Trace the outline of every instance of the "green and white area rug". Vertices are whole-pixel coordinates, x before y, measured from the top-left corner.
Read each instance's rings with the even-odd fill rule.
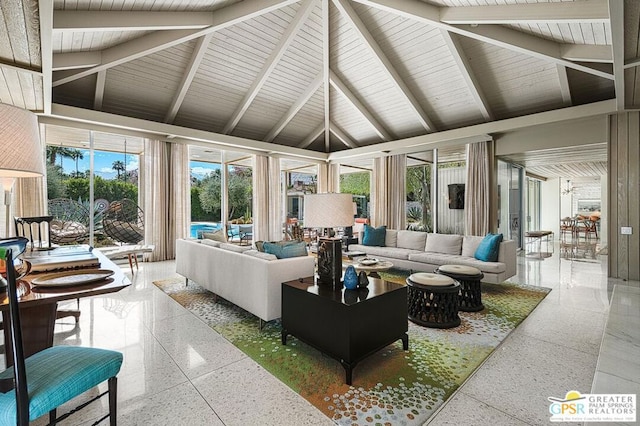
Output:
[[[518,326],[548,294],[550,289],[509,284],[483,284],[483,311],[471,313],[460,312],[461,326],[446,330],[425,328],[409,322],[409,351],[404,351],[399,340],[359,363],[354,369],[352,387],[344,383],[344,370],[340,363],[290,336],[286,346],[281,345],[281,325],[279,321],[268,322],[260,332],[257,317],[220,298],[215,303],[213,294],[192,283],[186,288],[183,279],[176,278],[153,283],[204,321],[246,354],[340,425],[422,425],[481,364],[506,336]],[[392,270],[381,275],[386,280],[404,283],[407,271]]]

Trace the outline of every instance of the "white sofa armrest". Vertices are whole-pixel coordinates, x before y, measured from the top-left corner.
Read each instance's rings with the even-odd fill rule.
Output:
[[[515,240],[508,240],[501,242],[499,250],[498,262],[504,263],[506,267],[505,274],[505,279],[509,278],[516,275],[517,271],[517,260],[516,255],[517,249]]]

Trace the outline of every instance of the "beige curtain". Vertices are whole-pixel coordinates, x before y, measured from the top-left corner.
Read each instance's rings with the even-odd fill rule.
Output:
[[[253,235],[254,241],[269,240],[269,161],[268,157],[261,155],[255,155],[254,160],[252,180],[253,190]]]
[[[328,179],[329,171],[329,165],[326,163],[318,164],[317,183],[317,193],[325,193],[329,192],[328,187],[329,189],[329,183],[328,185],[329,177]]]
[[[269,179],[269,198],[268,202],[269,220],[269,227],[268,240],[273,241],[277,241],[282,240],[283,236],[282,230],[284,221],[283,206],[284,201],[283,196],[281,178],[280,158],[270,157],[268,161],[269,165],[268,177]]]
[[[170,143],[171,154],[170,171],[172,187],[171,196],[171,204],[173,212],[173,217],[175,225],[175,239],[184,238],[189,236],[190,216],[191,212],[190,195],[191,184],[190,179],[189,152],[189,146],[185,144],[180,144]]]
[[[386,157],[375,158],[373,163],[371,200],[372,204],[371,211],[371,221],[373,226],[380,226],[385,225],[391,229],[404,229],[406,225],[406,214],[405,210],[406,200],[406,155],[402,154]]]
[[[322,163],[318,165],[318,172],[317,193],[339,193],[339,172],[340,168],[339,164],[330,163]]]
[[[47,200],[43,177],[36,177],[34,178],[18,178],[14,185],[12,206],[13,210],[13,215],[19,217],[26,217],[41,216],[45,214],[47,210]]]
[[[187,145],[172,144],[155,140],[145,139],[144,146],[144,185],[143,190],[144,194],[145,242],[154,245],[155,249],[148,259],[152,261],[166,260],[175,258],[175,239],[188,235],[187,225],[189,221],[190,203],[188,149]]]
[[[372,226],[377,227],[383,225],[388,225],[388,221],[387,208],[388,204],[387,193],[387,178],[386,157],[381,157],[373,159],[372,180],[371,205],[370,209]]]
[[[465,233],[469,235],[484,236],[490,231],[490,168],[491,162],[492,142],[479,142],[466,145],[467,175],[465,193]]]
[[[406,156],[405,154],[391,156],[386,158],[388,170],[387,176],[388,182],[387,188],[388,192],[387,196],[388,206],[388,227],[392,229],[405,229],[406,225],[406,213],[405,209],[406,203]]]

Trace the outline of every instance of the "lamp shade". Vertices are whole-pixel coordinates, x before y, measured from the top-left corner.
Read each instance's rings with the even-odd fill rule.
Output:
[[[35,177],[43,175],[45,171],[44,166],[42,147],[40,141],[38,123],[36,115],[29,111],[5,104],[0,104],[0,178]]]
[[[310,228],[322,228],[345,227],[352,226],[354,222],[352,194],[332,193],[324,193],[322,194],[308,194],[304,196],[304,226]]]

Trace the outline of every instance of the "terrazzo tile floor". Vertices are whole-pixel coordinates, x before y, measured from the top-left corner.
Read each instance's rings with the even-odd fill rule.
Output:
[[[132,276],[127,265],[121,265],[133,284],[122,292],[81,300],[82,315],[77,327],[71,318],[58,320],[54,343],[110,348],[122,352],[125,360],[119,375],[118,396],[118,425],[332,425],[332,421],[153,285],[153,281],[177,276],[174,262],[140,263],[140,269]],[[606,256],[595,259],[561,259],[559,249],[552,256],[542,259],[521,254],[518,258],[518,274],[509,281],[551,288],[551,292],[532,314],[497,349],[430,421],[431,425],[532,425],[549,424],[549,396],[564,396],[568,390],[590,393],[614,285],[619,284],[625,290],[637,293],[640,283],[607,279]],[[90,425],[103,409],[97,406],[70,417],[63,425]],[[626,373],[601,362],[601,368],[620,377],[629,377]],[[34,425],[43,425],[47,422],[42,417]],[[624,316],[626,310],[616,308],[615,312]]]

